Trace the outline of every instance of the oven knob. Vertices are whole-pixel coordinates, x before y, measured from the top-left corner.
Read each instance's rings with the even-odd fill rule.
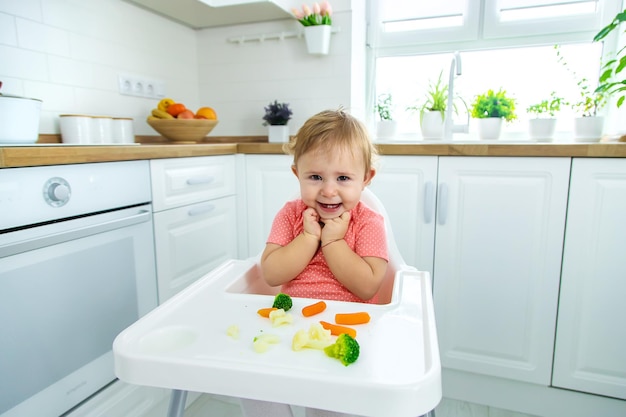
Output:
[[[46,202],[50,205],[54,207],[59,207],[65,205],[69,200],[71,193],[71,189],[68,182],[64,179],[59,177],[55,177],[48,180],[44,186],[43,194]]]

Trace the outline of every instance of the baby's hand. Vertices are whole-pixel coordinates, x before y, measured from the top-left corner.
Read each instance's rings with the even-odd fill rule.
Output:
[[[343,239],[347,231],[351,216],[351,212],[344,212],[341,216],[331,219],[324,219],[325,226],[322,230],[322,242],[330,241],[332,240]]]
[[[309,207],[303,213],[303,225],[304,233],[315,237],[319,240],[321,236],[322,229],[319,223],[319,216],[316,210]]]

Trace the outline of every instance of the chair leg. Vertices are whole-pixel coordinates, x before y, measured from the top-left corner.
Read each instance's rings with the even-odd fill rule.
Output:
[[[172,390],[168,410],[167,417],[183,417],[185,409],[185,405],[187,396],[187,391],[177,390]]]

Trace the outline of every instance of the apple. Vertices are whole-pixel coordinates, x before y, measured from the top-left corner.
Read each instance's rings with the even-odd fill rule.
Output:
[[[187,109],[178,114],[177,117],[179,119],[194,119],[194,114],[192,111]]]

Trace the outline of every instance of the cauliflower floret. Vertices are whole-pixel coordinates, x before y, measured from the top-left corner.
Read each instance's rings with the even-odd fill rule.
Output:
[[[293,321],[293,317],[291,313],[287,313],[282,309],[278,309],[270,312],[269,317],[273,327],[277,327],[286,324],[291,324]]]
[[[263,335],[256,336],[253,340],[253,348],[255,352],[260,353],[266,352],[271,346],[280,342],[280,338],[278,336],[270,334],[261,334]]]
[[[307,348],[322,350],[333,343],[330,330],[325,329],[318,323],[314,323],[309,327],[308,331],[302,329],[296,332],[292,340],[292,350],[297,351]]]
[[[233,324],[227,328],[226,333],[228,336],[234,339],[238,339],[240,330],[239,331],[239,326]]]

